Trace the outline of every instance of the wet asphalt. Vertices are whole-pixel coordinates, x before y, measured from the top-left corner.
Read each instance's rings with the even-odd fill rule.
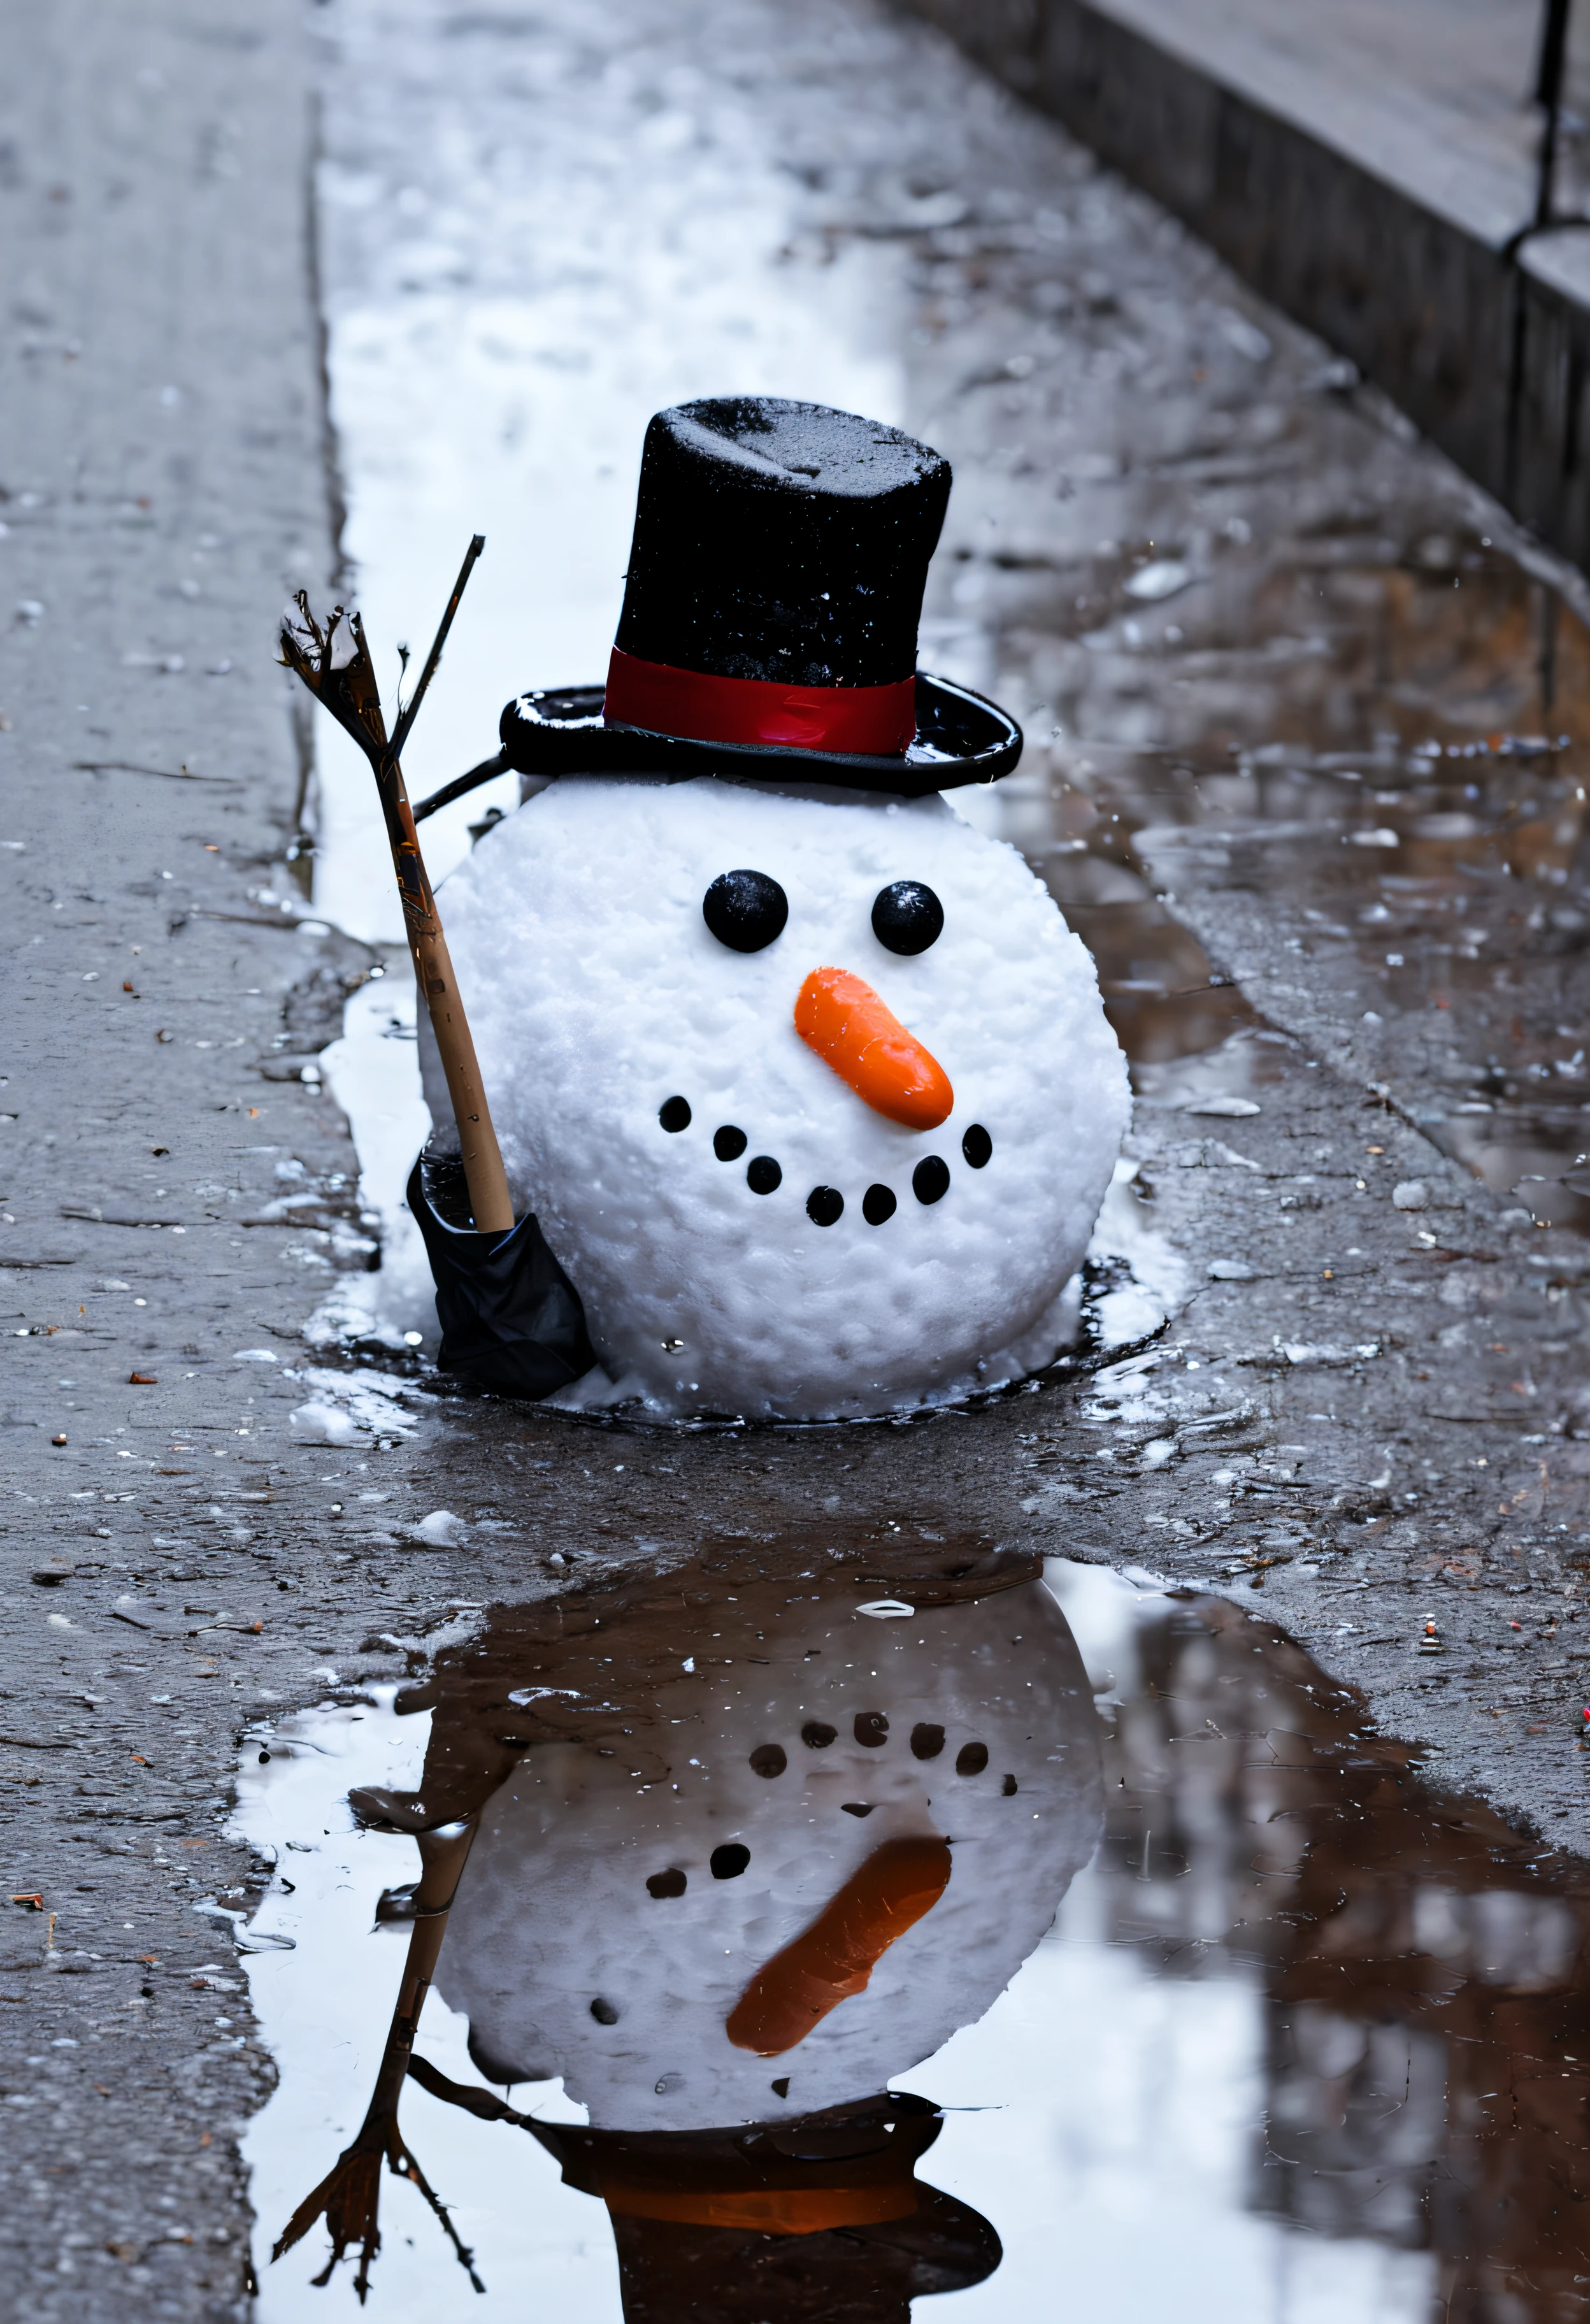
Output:
[[[349,991],[391,960],[290,912],[308,744],[269,641],[286,586],[326,587],[335,567],[336,478],[325,429],[308,184],[318,88],[337,88],[322,17],[279,1],[117,14],[68,1],[8,15],[0,137],[10,326],[0,375],[0,752],[13,1027],[0,1090],[5,1663],[0,1712],[6,1878],[0,1902],[0,2080],[8,2184],[0,2314],[216,2319],[247,2312],[239,2129],[268,2085],[225,1920],[264,1875],[225,1834],[231,1773],[248,1722],[420,1665],[424,1633],[456,1606],[558,1589],[578,1574],[684,1556],[707,1536],[947,1529],[1216,1587],[1282,1624],[1451,1790],[1477,1792],[1560,1848],[1583,1844],[1588,1447],[1580,1439],[1586,1249],[1439,1151],[1344,983],[1298,972],[1294,925],[1268,883],[1177,871],[1174,914],[1252,1007],[1218,1069],[1141,1076],[1133,1201],[1182,1261],[1189,1296],[1165,1335],[1112,1370],[924,1421],[835,1430],[684,1434],[593,1425],[454,1396],[424,1397],[339,1444],[294,1437],[310,1367],[355,1372],[359,1352],[307,1349],[301,1328],[334,1271],[369,1263],[346,1126],[312,1077]],[[1202,317],[1258,313],[1211,262],[1045,126],[981,91],[936,167],[999,171],[1007,211],[988,248],[910,245],[946,316],[914,339],[922,427],[957,460],[969,527],[1016,466],[982,416],[990,394],[1021,399],[1023,458],[1058,468],[1066,420],[1036,397],[1028,320],[997,244],[1025,252],[1008,202],[1084,211],[1098,246],[1078,269],[1080,329],[1110,328],[1109,266],[1136,285],[1126,309],[1180,347]],[[1322,351],[1263,318],[1278,357],[1261,365],[1226,322],[1218,401],[1239,439],[1287,446],[1294,475],[1355,446],[1426,530],[1490,521],[1472,494],[1369,400],[1346,411]],[[1086,554],[1118,575],[1120,542],[1161,534],[1152,465],[1087,532]],[[860,15],[858,39],[899,43],[922,97],[953,89],[965,69],[930,36]],[[950,397],[961,347],[1016,313],[993,382]],[[997,674],[1026,669],[1014,616],[988,628]],[[1129,689],[1139,702],[1187,673],[1135,659]],[[951,541],[937,620],[968,618]],[[1044,779],[1087,787],[1077,752]]]

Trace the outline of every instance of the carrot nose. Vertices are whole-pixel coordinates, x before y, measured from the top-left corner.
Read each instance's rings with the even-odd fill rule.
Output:
[[[874,990],[861,979],[839,968],[823,967],[809,973],[797,996],[794,1015],[796,1032],[871,1108],[910,1130],[933,1130],[949,1116],[955,1102],[950,1079],[928,1049],[902,1025]]]
[[[864,1990],[882,1952],[935,1904],[951,1877],[951,1850],[943,1840],[924,1836],[885,1842],[863,1862],[808,1928],[755,1974],[725,2024],[731,2043],[762,2056],[777,2055],[795,2046],[843,1999]]]

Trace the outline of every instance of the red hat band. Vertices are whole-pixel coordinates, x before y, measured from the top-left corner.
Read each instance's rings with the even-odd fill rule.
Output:
[[[887,685],[813,687],[713,675],[641,659],[613,647],[603,703],[603,723],[694,741],[878,757],[905,755],[916,731],[914,675]]]

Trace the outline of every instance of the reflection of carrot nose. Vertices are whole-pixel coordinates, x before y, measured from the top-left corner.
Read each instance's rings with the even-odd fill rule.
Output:
[[[911,1130],[933,1130],[950,1115],[955,1100],[949,1078],[928,1049],[901,1024],[873,989],[859,978],[839,968],[824,967],[809,973],[796,999],[794,1021],[798,1033],[872,1109]]]
[[[882,1952],[936,1904],[951,1875],[949,1845],[934,1836],[886,1841],[867,1858],[807,1929],[755,1974],[725,2024],[731,2043],[765,2057],[794,2048],[842,1999],[863,1991]]]

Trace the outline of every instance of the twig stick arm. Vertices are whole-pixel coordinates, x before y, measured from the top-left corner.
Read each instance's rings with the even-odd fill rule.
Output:
[[[375,777],[418,984],[432,1020],[460,1138],[461,1154],[475,1229],[487,1233],[507,1232],[515,1223],[513,1206],[472,1038],[419,846],[398,754],[437,666],[464,587],[484,543],[474,536],[413,696],[389,741],[372,662],[359,614],[336,608],[323,629],[301,591],[297,597],[298,619],[288,614],[281,630],[282,658],[364,751]]]
[[[473,537],[427,658],[407,707],[401,707],[390,745],[392,756],[396,759],[400,753],[438,664],[464,591],[484,546],[484,537],[477,534]]]

